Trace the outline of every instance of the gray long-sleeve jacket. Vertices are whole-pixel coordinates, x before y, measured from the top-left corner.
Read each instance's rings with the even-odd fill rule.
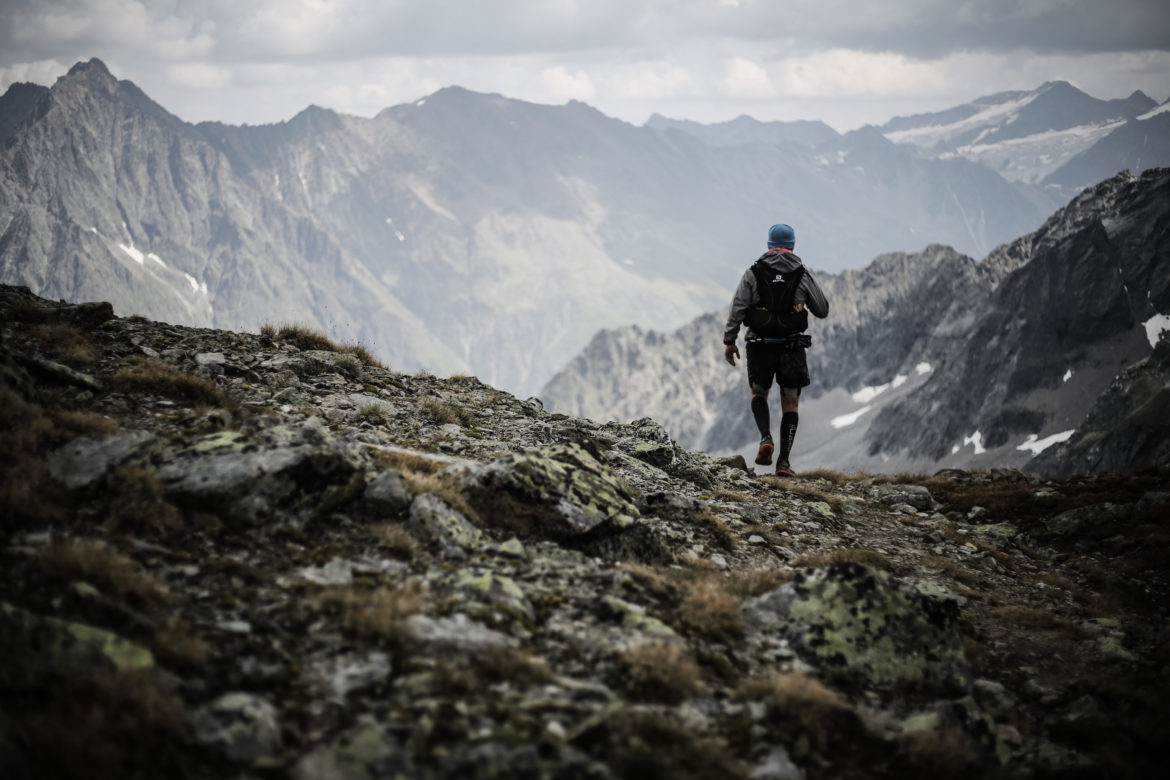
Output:
[[[734,343],[749,307],[760,300],[755,276],[749,267],[745,272],[739,283],[733,298],[723,337],[724,344]],[[827,317],[829,310],[828,301],[812,274],[807,268],[795,296],[795,304],[805,304],[806,309],[819,319]],[[773,250],[764,254],[761,258],[769,267],[780,273],[792,271],[801,266],[803,261],[791,251]],[[746,329],[745,338],[750,339],[756,337],[750,329]]]

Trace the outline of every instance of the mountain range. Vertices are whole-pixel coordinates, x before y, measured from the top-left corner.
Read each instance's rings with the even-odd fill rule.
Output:
[[[815,268],[836,271],[862,265],[879,253],[944,243],[976,256],[1037,227],[1067,196],[1060,188],[1006,178],[982,163],[889,140],[893,131],[870,127],[842,135],[819,123],[736,123],[707,127],[657,118],[638,128],[578,103],[548,107],[451,88],[363,119],[312,106],[285,123],[255,127],[184,123],[129,82],[116,80],[98,59],[76,65],[51,88],[16,83],[0,99],[0,279],[57,299],[109,299],[120,313],[137,313],[190,325],[255,329],[263,323],[304,322],[340,340],[359,340],[397,368],[474,375],[523,395],[536,391],[601,329],[630,325],[669,331],[720,305],[768,225],[782,218],[797,226],[802,250]],[[1124,102],[1122,114],[1157,111],[1137,97]],[[1127,124],[1165,121],[1156,114]]]
[[[1138,176],[1125,172],[1083,192],[1034,232],[1000,247],[979,262],[938,244],[916,254],[885,254],[861,270],[815,275],[831,302],[828,320],[813,323],[809,362],[813,383],[802,401],[795,466],[888,471],[966,466],[1023,466],[1045,473],[1098,470],[1168,462],[1170,345],[1162,335],[1170,326],[1170,169],[1155,169]],[[631,328],[604,331],[544,388],[540,396],[553,409],[603,420],[653,416],[686,445],[718,453],[753,454],[758,436],[750,414],[744,373],[723,363],[720,339],[727,309],[703,315],[670,334]]]

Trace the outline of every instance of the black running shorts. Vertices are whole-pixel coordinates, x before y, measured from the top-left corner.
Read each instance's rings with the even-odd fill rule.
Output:
[[[747,342],[746,347],[746,359],[748,380],[752,386],[768,389],[772,386],[773,380],[782,388],[802,388],[810,384],[805,348],[783,348],[778,345],[758,342]]]

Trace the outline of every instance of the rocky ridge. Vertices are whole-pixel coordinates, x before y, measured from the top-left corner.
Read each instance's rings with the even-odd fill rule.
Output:
[[[398,373],[302,329],[239,334],[114,316],[109,304],[70,305],[41,300],[24,288],[0,287],[3,470],[0,551],[0,766],[6,778],[62,776],[366,778],[863,777],[1142,777],[1157,767],[1167,730],[1166,531],[1170,484],[1165,471],[1042,482],[1015,469],[880,477],[819,472],[788,480],[751,476],[741,459],[720,459],[681,448],[651,419],[605,424],[550,412],[469,378]]]

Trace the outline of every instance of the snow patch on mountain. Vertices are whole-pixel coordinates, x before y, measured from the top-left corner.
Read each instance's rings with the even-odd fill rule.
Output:
[[[1144,328],[1151,347],[1156,347],[1161,336],[1165,332],[1170,331],[1170,315],[1162,314],[1158,314],[1143,323]]]
[[[886,138],[895,143],[910,143],[920,147],[933,147],[940,143],[947,143],[956,136],[984,127],[983,136],[994,127],[1009,124],[1018,116],[1019,111],[1039,97],[1035,92],[1020,98],[986,106],[972,115],[949,123],[928,125],[885,133]]]
[[[1170,112],[1170,101],[1167,102],[1137,117],[1137,120],[1142,121],[1148,120],[1158,115],[1165,113]]]
[[[872,410],[872,405],[867,405],[862,408],[854,412],[838,416],[831,419],[830,424],[835,429],[840,429],[852,425],[864,414]]]
[[[1051,435],[1040,440],[1037,434],[1030,434],[1025,441],[1015,448],[1019,451],[1030,451],[1033,456],[1037,455],[1055,444],[1066,442],[1074,435],[1076,429],[1072,429]]]

